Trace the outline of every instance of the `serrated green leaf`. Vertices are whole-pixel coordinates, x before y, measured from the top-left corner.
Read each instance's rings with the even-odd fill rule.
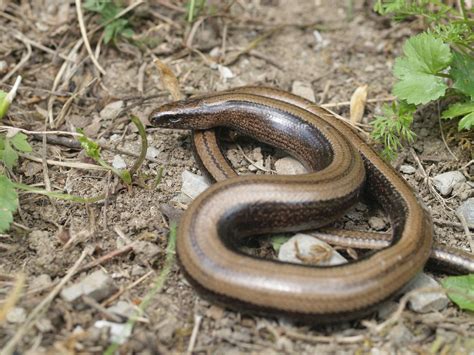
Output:
[[[411,73],[395,84],[393,88],[393,93],[399,98],[413,104],[425,104],[444,96],[447,86],[442,78],[437,77],[430,74],[416,73]]]
[[[452,57],[449,46],[445,44],[439,39],[428,33],[423,33],[408,39],[404,46],[404,57],[397,59],[394,66],[394,74],[400,80],[395,85],[393,91],[395,95],[411,104],[424,104],[436,99],[444,95],[447,88],[443,78],[436,76],[450,64]]]
[[[14,134],[16,135],[9,139],[10,141],[17,150],[23,152],[31,152],[32,148],[29,144],[27,140],[27,136],[20,132],[16,134]]]
[[[4,142],[4,146],[2,151],[1,152],[1,157],[0,157],[5,166],[10,169],[17,165],[18,159],[18,154],[11,146],[9,142],[9,139],[5,139]]]
[[[462,103],[456,103],[449,106],[447,110],[443,111],[441,118],[446,119],[450,119],[456,117],[461,116],[474,112],[474,102],[466,102]]]
[[[441,281],[444,288],[447,289],[447,293],[449,298],[462,309],[467,310],[474,311],[474,274],[468,274],[470,275],[448,277]]]
[[[453,60],[450,73],[454,81],[453,87],[457,89],[467,96],[474,100],[474,61],[473,57],[458,53],[454,52]]]
[[[471,113],[465,116],[459,121],[458,128],[460,130],[468,130],[474,127],[474,112]]]
[[[4,175],[0,175],[0,233],[2,233],[7,230],[8,230],[10,225],[13,220],[13,212],[15,212],[18,207],[18,195],[10,180]]]

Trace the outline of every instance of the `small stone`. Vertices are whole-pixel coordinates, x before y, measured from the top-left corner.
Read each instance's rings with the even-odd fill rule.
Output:
[[[99,329],[106,328],[110,328],[110,342],[114,342],[120,344],[124,344],[132,332],[132,324],[126,323],[123,324],[119,323],[110,322],[105,320],[100,320],[95,322],[94,327]]]
[[[433,184],[435,188],[439,191],[442,196],[448,196],[452,191],[455,186],[456,185],[464,182],[466,179],[463,174],[459,171],[449,171],[451,172],[446,172],[438,175],[433,178]]]
[[[79,304],[83,295],[87,296],[99,301],[109,296],[116,291],[116,287],[114,286],[112,278],[102,270],[99,270],[89,275],[79,282],[69,287],[62,290],[61,297],[67,302]]]
[[[405,348],[407,343],[408,343],[412,340],[414,336],[412,332],[402,323],[398,323],[398,324],[394,326],[391,330],[389,334],[389,336],[394,346],[398,348],[402,347]]]
[[[262,161],[263,163],[263,155],[261,151],[261,147],[256,147],[258,148],[253,149],[252,154],[253,159],[256,161]]]
[[[37,175],[41,170],[42,172],[42,165],[37,163],[28,161],[24,165],[24,170],[25,174],[27,177],[31,177]]]
[[[237,167],[240,165],[241,161],[240,154],[239,156],[239,151],[235,149],[229,149],[226,155],[233,167]]]
[[[8,64],[5,60],[1,60],[0,63],[0,73],[4,73],[6,72],[8,68]]]
[[[42,318],[35,322],[36,329],[37,328],[40,332],[44,333],[48,332],[52,332],[54,329],[53,325],[50,319],[46,318]]]
[[[460,205],[457,210],[456,210],[458,214],[462,215],[466,221],[468,225],[474,225],[474,198],[469,198]]]
[[[182,185],[181,192],[192,199],[196,198],[199,194],[206,190],[210,185],[210,184],[205,177],[194,174],[189,171],[185,170],[182,174]]]
[[[422,137],[427,137],[429,134],[429,130],[426,128],[424,127],[420,129],[419,136]]]
[[[131,276],[138,277],[142,276],[146,273],[146,269],[140,265],[134,264],[132,267],[131,272]]]
[[[165,344],[168,344],[172,342],[173,338],[175,332],[178,327],[177,323],[177,319],[173,318],[171,318],[170,322],[159,329],[158,334],[159,340]]]
[[[416,293],[408,300],[409,307],[414,311],[418,313],[425,313],[443,310],[448,305],[449,301],[448,297],[442,291],[434,291],[432,292],[424,292]],[[402,292],[406,293],[416,289],[427,288],[432,288],[441,287],[436,280],[424,273],[420,273],[403,288]]]
[[[7,321],[11,323],[22,323],[25,321],[26,317],[26,310],[20,307],[13,307],[8,313],[6,317]]]
[[[368,221],[370,227],[375,230],[378,231],[380,231],[386,229],[387,224],[383,219],[379,217],[373,216],[374,217],[370,217]]]
[[[365,71],[368,72],[373,72],[375,71],[375,67],[372,65],[368,65],[367,67],[366,65]]]
[[[29,284],[29,289],[31,290],[35,290],[44,289],[51,285],[52,281],[50,275],[46,274],[42,274],[38,276],[32,279],[32,280]]]
[[[124,159],[119,155],[115,155],[112,162],[112,166],[116,169],[124,169],[128,166],[127,165]]]
[[[235,77],[235,75],[229,67],[221,65],[218,65],[217,68],[219,72],[221,78],[225,83],[227,80]]]
[[[107,105],[101,110],[99,114],[101,119],[106,120],[112,120],[116,118],[123,108],[125,102],[121,101],[116,101]]]
[[[409,174],[407,175],[414,174],[416,172],[416,168],[411,165],[401,165],[400,167],[400,171],[405,174]]]
[[[125,301],[119,301],[114,305],[106,309],[111,313],[112,313],[121,317],[125,320],[132,316],[136,314],[135,307],[135,306]]]
[[[220,307],[213,305],[206,311],[206,316],[215,320],[219,320],[223,318],[225,313],[224,309]]]
[[[275,169],[278,175],[292,175],[303,174],[307,172],[307,171],[303,165],[297,160],[291,157],[285,157],[280,159],[275,162]]]
[[[292,84],[292,88],[291,92],[296,95],[304,98],[310,101],[315,102],[315,96],[311,83],[307,82],[295,81]]]
[[[156,244],[146,241],[140,241],[134,243],[133,249],[135,253],[136,254],[144,256],[146,259],[150,261],[157,257],[161,251],[160,246],[159,248]]]
[[[151,159],[155,158],[159,155],[160,151],[154,147],[148,147],[147,149],[146,156],[147,158],[151,158]]]
[[[297,234],[281,245],[278,255],[278,260],[283,261],[297,263],[302,263],[322,265],[335,265],[347,263],[347,260],[330,246],[326,243],[316,238],[309,235],[299,233]]]
[[[256,166],[253,164],[252,164],[248,166],[249,171],[254,172],[258,170],[257,166]]]

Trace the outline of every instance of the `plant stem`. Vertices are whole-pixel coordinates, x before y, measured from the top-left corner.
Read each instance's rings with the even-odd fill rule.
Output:
[[[132,167],[129,171],[131,176],[133,176],[141,166],[143,162],[145,159],[148,146],[146,133],[145,128],[143,124],[137,116],[133,115],[132,114],[131,119],[132,123],[137,127],[141,140],[141,149],[139,157],[137,159]]]
[[[18,189],[31,193],[40,194],[59,199],[67,200],[78,203],[94,203],[105,199],[105,193],[98,196],[89,198],[85,198],[78,196],[56,192],[51,192],[43,189],[39,189],[22,183],[17,183],[12,181],[13,186]]]

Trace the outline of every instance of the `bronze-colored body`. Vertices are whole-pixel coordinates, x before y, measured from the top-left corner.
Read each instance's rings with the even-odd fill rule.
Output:
[[[193,148],[195,157],[202,172],[212,181],[219,182],[238,175],[224,156],[218,141],[216,130],[198,130],[193,132]],[[390,245],[392,235],[388,233],[367,232],[343,230],[332,228],[326,228],[312,234],[333,245],[364,249],[380,249]],[[432,247],[428,267],[452,274],[463,274],[474,273],[474,254],[436,243]],[[257,87],[246,87],[230,90],[244,93],[255,94],[287,102],[310,111],[314,109],[316,114],[322,110],[309,101],[299,97],[277,89]]]
[[[239,131],[256,139],[284,149],[303,162],[311,173],[292,176],[253,176],[235,177],[219,182],[200,195],[188,208],[179,227],[177,245],[178,257],[187,276],[203,293],[228,306],[267,313],[292,315],[315,322],[334,321],[357,317],[392,295],[422,269],[430,254],[432,239],[432,224],[428,213],[416,198],[405,180],[379,157],[350,127],[327,112],[299,98],[269,88],[242,88],[229,92],[165,105],[152,113],[150,121],[157,126],[172,128],[203,129],[225,126]],[[366,189],[386,210],[392,222],[393,232],[391,245],[368,257],[353,263],[331,267],[311,267],[254,258],[240,253],[234,248],[240,238],[258,234],[316,228],[332,222],[357,200],[365,181]]]

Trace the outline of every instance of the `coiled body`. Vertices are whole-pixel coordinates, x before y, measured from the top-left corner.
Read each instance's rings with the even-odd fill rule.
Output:
[[[254,176],[236,177],[217,183],[202,194],[189,206],[179,226],[177,245],[178,257],[185,273],[193,284],[206,295],[230,307],[264,313],[289,315],[314,322],[334,321],[358,317],[392,295],[422,269],[430,254],[432,239],[432,224],[428,213],[416,198],[407,183],[346,125],[325,111],[314,106],[303,107],[290,101],[243,88],[239,90],[165,105],[152,113],[150,120],[154,125],[169,128],[206,129],[223,126],[237,130],[256,139],[284,149],[304,163],[311,173],[293,176]],[[312,267],[259,259],[238,252],[236,246],[241,238],[265,233],[309,229],[326,225],[339,217],[356,201],[364,186],[386,211],[393,226],[392,244],[377,253],[356,262],[334,267]]]

